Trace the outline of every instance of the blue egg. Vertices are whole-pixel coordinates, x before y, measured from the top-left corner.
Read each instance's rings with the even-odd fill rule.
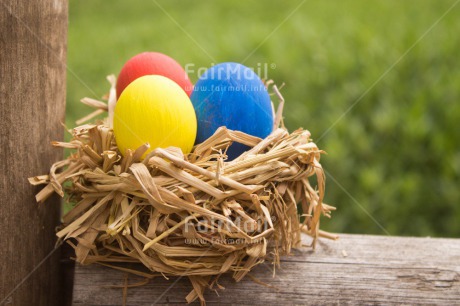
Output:
[[[219,127],[224,126],[232,130],[237,130],[257,137],[264,138],[272,132],[273,126],[273,115],[270,97],[262,81],[254,71],[247,67],[237,63],[228,62],[215,65],[210,68],[201,76],[195,85],[191,96],[191,100],[195,109],[198,125],[197,132],[196,145],[209,138]],[[237,143],[233,143],[227,152],[230,160],[235,158],[245,151],[249,149],[247,146]]]

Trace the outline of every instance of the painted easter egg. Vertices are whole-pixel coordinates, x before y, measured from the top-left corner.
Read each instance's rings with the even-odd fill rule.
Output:
[[[201,143],[211,136],[221,126],[225,126],[229,129],[241,131],[248,134],[262,138],[264,138],[272,132],[273,126],[273,114],[270,97],[262,81],[254,71],[243,65],[236,63],[227,62],[216,65],[210,68],[201,76],[196,84],[192,93],[191,98],[197,116],[198,126],[196,144]],[[248,149],[248,147],[238,143],[234,143],[230,147],[227,153],[230,160],[235,158]]]
[[[139,77],[147,75],[162,75],[174,81],[190,96],[193,89],[193,86],[185,71],[179,63],[170,57],[164,54],[156,52],[145,52],[134,56],[125,63],[119,74],[116,86],[117,98],[119,98],[124,89],[132,82]]]
[[[194,145],[197,126],[196,117],[193,106],[189,98],[179,85],[164,76],[156,75],[148,75],[137,79],[127,86],[119,98],[115,107],[113,128],[117,145],[123,155],[128,148],[134,150],[146,143],[150,143],[150,149],[143,157],[152,150],[159,147],[164,148],[171,146],[179,147],[185,153],[189,153]]]

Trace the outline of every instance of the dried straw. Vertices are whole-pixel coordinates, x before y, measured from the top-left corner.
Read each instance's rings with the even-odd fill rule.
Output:
[[[264,140],[222,127],[208,140],[194,148],[193,152],[186,156],[177,148],[159,148],[152,151],[143,161],[139,159],[149,146],[143,146],[122,156],[117,148],[113,132],[107,123],[81,125],[73,129],[71,142],[52,142],[53,146],[73,149],[75,153],[51,166],[50,174],[29,178],[31,185],[48,184],[35,196],[38,202],[44,202],[54,191],[62,196],[67,193],[69,201],[77,204],[63,218],[63,227],[56,235],[75,247],[76,261],[82,264],[101,263],[148,278],[161,274],[165,276],[188,276],[194,288],[186,298],[189,303],[197,299],[204,303],[203,293],[222,273],[233,273],[234,280],[239,281],[255,266],[267,260],[279,266],[279,256],[301,246],[301,231],[313,236],[312,248],[320,236],[335,239],[334,235],[319,230],[321,214],[329,217],[334,207],[324,204],[325,177],[320,162],[321,150],[312,142],[308,131],[299,129],[290,134],[283,126],[282,117],[283,100],[276,86],[272,86],[280,101],[275,118],[276,129]],[[253,147],[233,161],[226,162],[225,149],[234,141]],[[98,109],[83,120],[113,108],[113,100],[108,103],[86,98],[82,102]],[[151,270],[151,274],[114,265],[114,264],[139,262]],[[317,187],[310,185],[311,176],[316,176]],[[298,204],[304,218],[300,223]],[[115,78],[109,77],[113,88]]]

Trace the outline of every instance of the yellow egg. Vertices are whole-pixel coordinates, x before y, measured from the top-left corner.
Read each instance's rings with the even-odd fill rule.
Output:
[[[151,151],[156,148],[179,147],[185,153],[190,153],[195,141],[197,128],[196,115],[192,104],[188,96],[180,86],[168,78],[158,75],[148,75],[137,79],[127,86],[119,98],[114,111],[113,128],[117,145],[123,156],[128,148],[134,150],[146,143],[150,143],[150,149],[144,154],[143,158]]]

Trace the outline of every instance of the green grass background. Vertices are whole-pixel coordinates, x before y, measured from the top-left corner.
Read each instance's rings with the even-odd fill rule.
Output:
[[[74,127],[75,121],[91,110],[77,101],[84,96],[99,98],[108,91],[107,74],[118,73],[127,58],[144,51],[159,51],[169,55],[183,64],[194,63],[196,67],[209,67],[214,63],[229,61],[243,62],[250,67],[257,67],[257,63],[269,63],[268,76],[278,84],[287,83],[282,92],[286,100],[285,121],[289,129],[303,127],[310,130],[318,145],[329,153],[320,160],[327,171],[326,202],[338,207],[332,218],[321,223],[327,230],[339,232],[400,235],[460,237],[460,106],[460,4],[443,16],[456,1],[441,0],[369,1],[229,1],[129,1],[71,0],[69,14],[67,100],[67,126]],[[190,75],[193,81],[197,81],[197,75]]]

